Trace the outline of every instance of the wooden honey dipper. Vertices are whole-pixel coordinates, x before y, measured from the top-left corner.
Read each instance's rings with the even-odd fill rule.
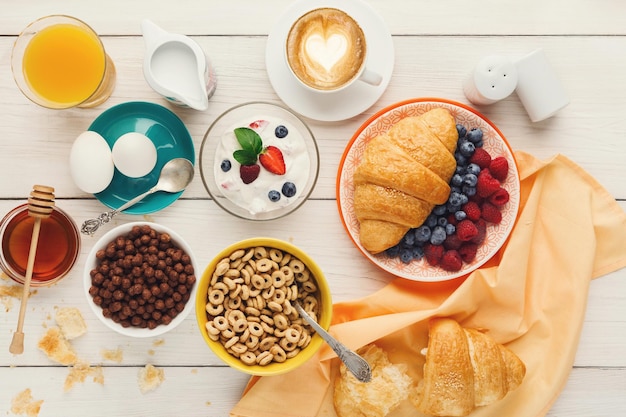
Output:
[[[34,185],[28,200],[28,212],[29,216],[34,217],[34,222],[23,288],[17,328],[13,335],[12,341],[9,349],[10,353],[17,354],[23,353],[24,347],[24,338],[23,327],[27,301],[30,291],[30,285],[32,277],[41,223],[42,219],[48,218],[51,214],[55,205],[54,196],[54,187],[39,185]]]

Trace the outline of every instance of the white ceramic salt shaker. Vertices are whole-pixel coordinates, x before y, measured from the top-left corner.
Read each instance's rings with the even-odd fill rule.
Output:
[[[466,79],[463,86],[464,93],[470,102],[477,105],[487,105],[492,104],[505,98],[512,94],[517,85],[518,77],[517,70],[513,62],[506,57],[493,55],[481,59]]]
[[[518,81],[516,92],[521,102],[525,108],[532,122],[536,122],[544,120],[552,116],[557,112],[565,107],[569,104],[569,97],[562,84],[555,73],[542,49],[538,49],[527,55],[516,62],[516,66],[518,74]]]

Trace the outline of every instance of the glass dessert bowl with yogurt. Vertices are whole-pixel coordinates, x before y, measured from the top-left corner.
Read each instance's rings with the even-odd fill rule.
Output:
[[[270,220],[282,217],[294,211],[304,203],[312,191],[317,180],[319,165],[319,153],[313,134],[305,123],[291,111],[278,105],[262,102],[252,102],[236,106],[223,113],[209,128],[202,142],[200,153],[200,170],[204,186],[217,204],[233,215],[250,220]]]

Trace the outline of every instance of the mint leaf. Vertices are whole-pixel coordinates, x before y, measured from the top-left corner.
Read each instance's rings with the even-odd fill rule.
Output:
[[[263,146],[261,137],[252,129],[245,127],[233,129],[237,140],[244,151],[248,151],[255,154],[255,158],[262,150]]]
[[[236,150],[233,154],[234,159],[242,165],[251,165],[256,163],[257,159],[257,154],[248,150],[244,149],[240,149],[242,150]]]

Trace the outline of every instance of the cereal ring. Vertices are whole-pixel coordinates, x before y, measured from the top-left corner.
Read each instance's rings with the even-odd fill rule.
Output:
[[[303,272],[305,269],[304,263],[298,259],[297,258],[293,258],[289,263],[289,267],[293,270],[293,272],[297,274]]]
[[[261,321],[260,324],[265,333],[272,334],[274,333],[274,328],[269,325],[268,324],[268,323]]]
[[[286,330],[276,329],[274,331],[274,336],[278,337],[279,338],[283,338]]]
[[[230,260],[227,258],[223,258],[217,265],[215,270],[215,274],[219,276],[223,276],[230,267]]]
[[[243,267],[243,263],[242,263],[241,259],[235,259],[237,260],[233,260],[230,264],[230,269],[233,270],[238,270]]]
[[[282,305],[275,301],[269,301],[267,304],[267,306],[271,311],[276,312],[282,312],[283,310],[283,309]]]
[[[303,282],[307,281],[310,277],[310,273],[308,269],[304,269],[303,271],[298,272],[294,270],[295,278],[297,282]]]
[[[280,265],[283,266],[287,265],[290,261],[292,257],[290,253],[284,253],[283,256],[282,261],[281,259]]]
[[[249,322],[248,324],[248,328],[250,331],[251,335],[258,337],[260,337],[263,335],[264,331],[260,323],[256,322]]]
[[[293,327],[290,327],[285,333],[285,339],[289,342],[293,343],[297,343],[301,338],[301,336],[303,333],[297,330]]]
[[[219,329],[217,329],[212,321],[208,321],[205,325],[206,330],[209,335],[218,335],[221,333]]]
[[[270,348],[270,352],[273,356],[274,361],[281,363],[285,361],[287,359],[286,352],[279,345],[275,345]]]
[[[243,257],[245,253],[245,250],[243,249],[239,249],[235,251],[229,256],[229,259],[232,261]]]
[[[286,290],[280,289],[276,289],[278,290],[275,290],[272,300],[273,301],[279,304],[282,304],[287,298],[285,291]]]
[[[230,324],[233,325],[236,321],[241,320],[245,320],[245,315],[243,311],[234,309],[236,310],[234,310],[230,311],[227,316],[227,318]]]
[[[244,309],[245,314],[249,316],[256,316],[256,317],[260,316],[260,310],[250,306],[249,306]]]
[[[302,305],[305,311],[309,312],[313,312],[317,309],[318,303],[317,299],[313,296],[309,295],[310,296],[306,296],[302,302]]]
[[[293,350],[289,351],[286,352],[286,356],[288,360],[289,359],[294,357],[302,350],[299,348],[294,348]]]
[[[263,322],[268,324],[269,325],[274,325],[274,319],[268,315],[264,314],[263,313],[260,317],[260,318]]]
[[[283,307],[283,313],[287,316],[289,316],[293,314],[296,318],[298,317],[298,313],[297,312],[293,307],[290,301],[289,300],[285,300],[282,305]]]
[[[223,292],[219,290],[213,289],[208,295],[208,297],[210,304],[215,305],[221,305],[224,301],[225,296]]]
[[[224,316],[219,316],[214,318],[213,322],[216,328],[221,331],[228,329],[229,324],[227,320]]]
[[[233,310],[238,310],[241,306],[242,301],[241,298],[237,297],[238,298],[232,298],[228,300],[227,304],[228,308],[232,309]]]
[[[274,324],[277,329],[284,330],[288,328],[289,327],[289,323],[286,316],[283,314],[276,314],[273,319],[274,319]]]
[[[236,286],[234,290],[231,290],[229,295],[231,298],[237,298],[240,294],[242,290],[242,285],[240,284],[236,284]]]
[[[240,341],[241,343],[245,343],[250,337],[251,334],[247,326],[248,326],[247,320],[246,322],[246,328],[241,333],[240,337]]]
[[[277,343],[279,339],[275,337],[271,336],[267,336],[260,341],[259,346],[263,351],[267,351],[274,345]]]
[[[250,289],[248,285],[246,284],[242,284],[244,285],[240,285],[241,289],[241,297],[244,301],[249,299],[250,297]]]
[[[256,350],[258,346],[259,342],[259,337],[254,335],[250,335],[250,336],[246,342],[244,342],[244,343],[249,350],[252,351]]]
[[[251,249],[248,249],[242,258],[242,262],[246,262],[252,258],[254,254],[254,249],[250,248]]]
[[[263,272],[267,272],[271,270],[272,268],[272,264],[270,260],[266,258],[261,258],[256,261],[256,267],[257,271]]]
[[[213,289],[221,291],[225,294],[229,292],[228,286],[222,282],[221,281],[216,283],[212,286]]]
[[[212,341],[218,342],[220,339],[220,335],[219,333],[216,335],[209,333],[208,336]]]
[[[279,341],[279,345],[283,348],[284,351],[289,352],[294,350],[298,348],[297,343],[291,342],[286,339],[287,338],[283,338]]]
[[[297,299],[298,297],[298,287],[295,283],[294,285],[290,286],[291,294],[289,298],[292,301]]]
[[[231,346],[232,351],[236,354],[239,355],[241,355],[247,351],[248,351],[248,348],[243,343],[239,342],[238,342]]]
[[[206,311],[209,315],[213,316],[217,316],[221,314],[224,310],[224,306],[222,304],[216,305],[215,305],[211,303],[207,303],[206,306]]]
[[[247,320],[243,319],[238,319],[233,325],[233,330],[237,333],[241,333],[246,330],[248,329],[248,324]]]
[[[303,333],[300,339],[297,344],[299,346],[298,347],[302,348],[307,347],[311,340],[311,335],[305,332],[306,333]]]
[[[251,276],[251,282],[254,287],[255,288],[260,290],[264,289],[265,282],[264,278],[261,275],[255,274]]]
[[[265,300],[269,300],[273,298],[275,291],[275,289],[272,285],[271,287],[264,289],[261,293],[262,298]]]
[[[267,251],[265,247],[257,247],[255,248],[254,249],[254,258],[258,260],[259,259],[266,258],[267,256]]]
[[[286,283],[287,280],[285,276],[281,270],[274,270],[271,275],[272,279],[272,283],[275,288],[279,288],[283,287]]]
[[[285,277],[286,285],[291,285],[291,284],[295,278],[294,272],[293,271],[290,267],[286,266],[282,266],[279,270],[283,275]]]
[[[236,286],[235,282],[230,278],[226,276],[224,276],[223,279],[223,283],[226,284],[227,287],[229,291],[234,289]],[[229,271],[231,271],[230,269]]]
[[[239,359],[246,365],[253,365],[257,362],[257,358],[255,354],[254,353],[250,351],[245,351],[247,352],[242,353]]]
[[[266,352],[263,352],[257,356],[257,361],[258,365],[264,366],[267,365],[272,362],[273,358],[273,355],[268,351],[264,351]]]
[[[283,253],[281,250],[274,248],[270,248],[269,251],[269,258],[273,261],[279,263],[282,261]]]
[[[235,332],[230,328],[227,328],[222,331],[221,336],[227,339],[231,339],[231,338],[236,336]]]
[[[239,342],[239,337],[237,336],[232,336],[224,345],[224,347],[227,349],[231,348],[235,343]]]
[[[308,280],[302,283],[302,288],[307,292],[312,293],[316,292],[317,288],[314,282],[310,280]]]

